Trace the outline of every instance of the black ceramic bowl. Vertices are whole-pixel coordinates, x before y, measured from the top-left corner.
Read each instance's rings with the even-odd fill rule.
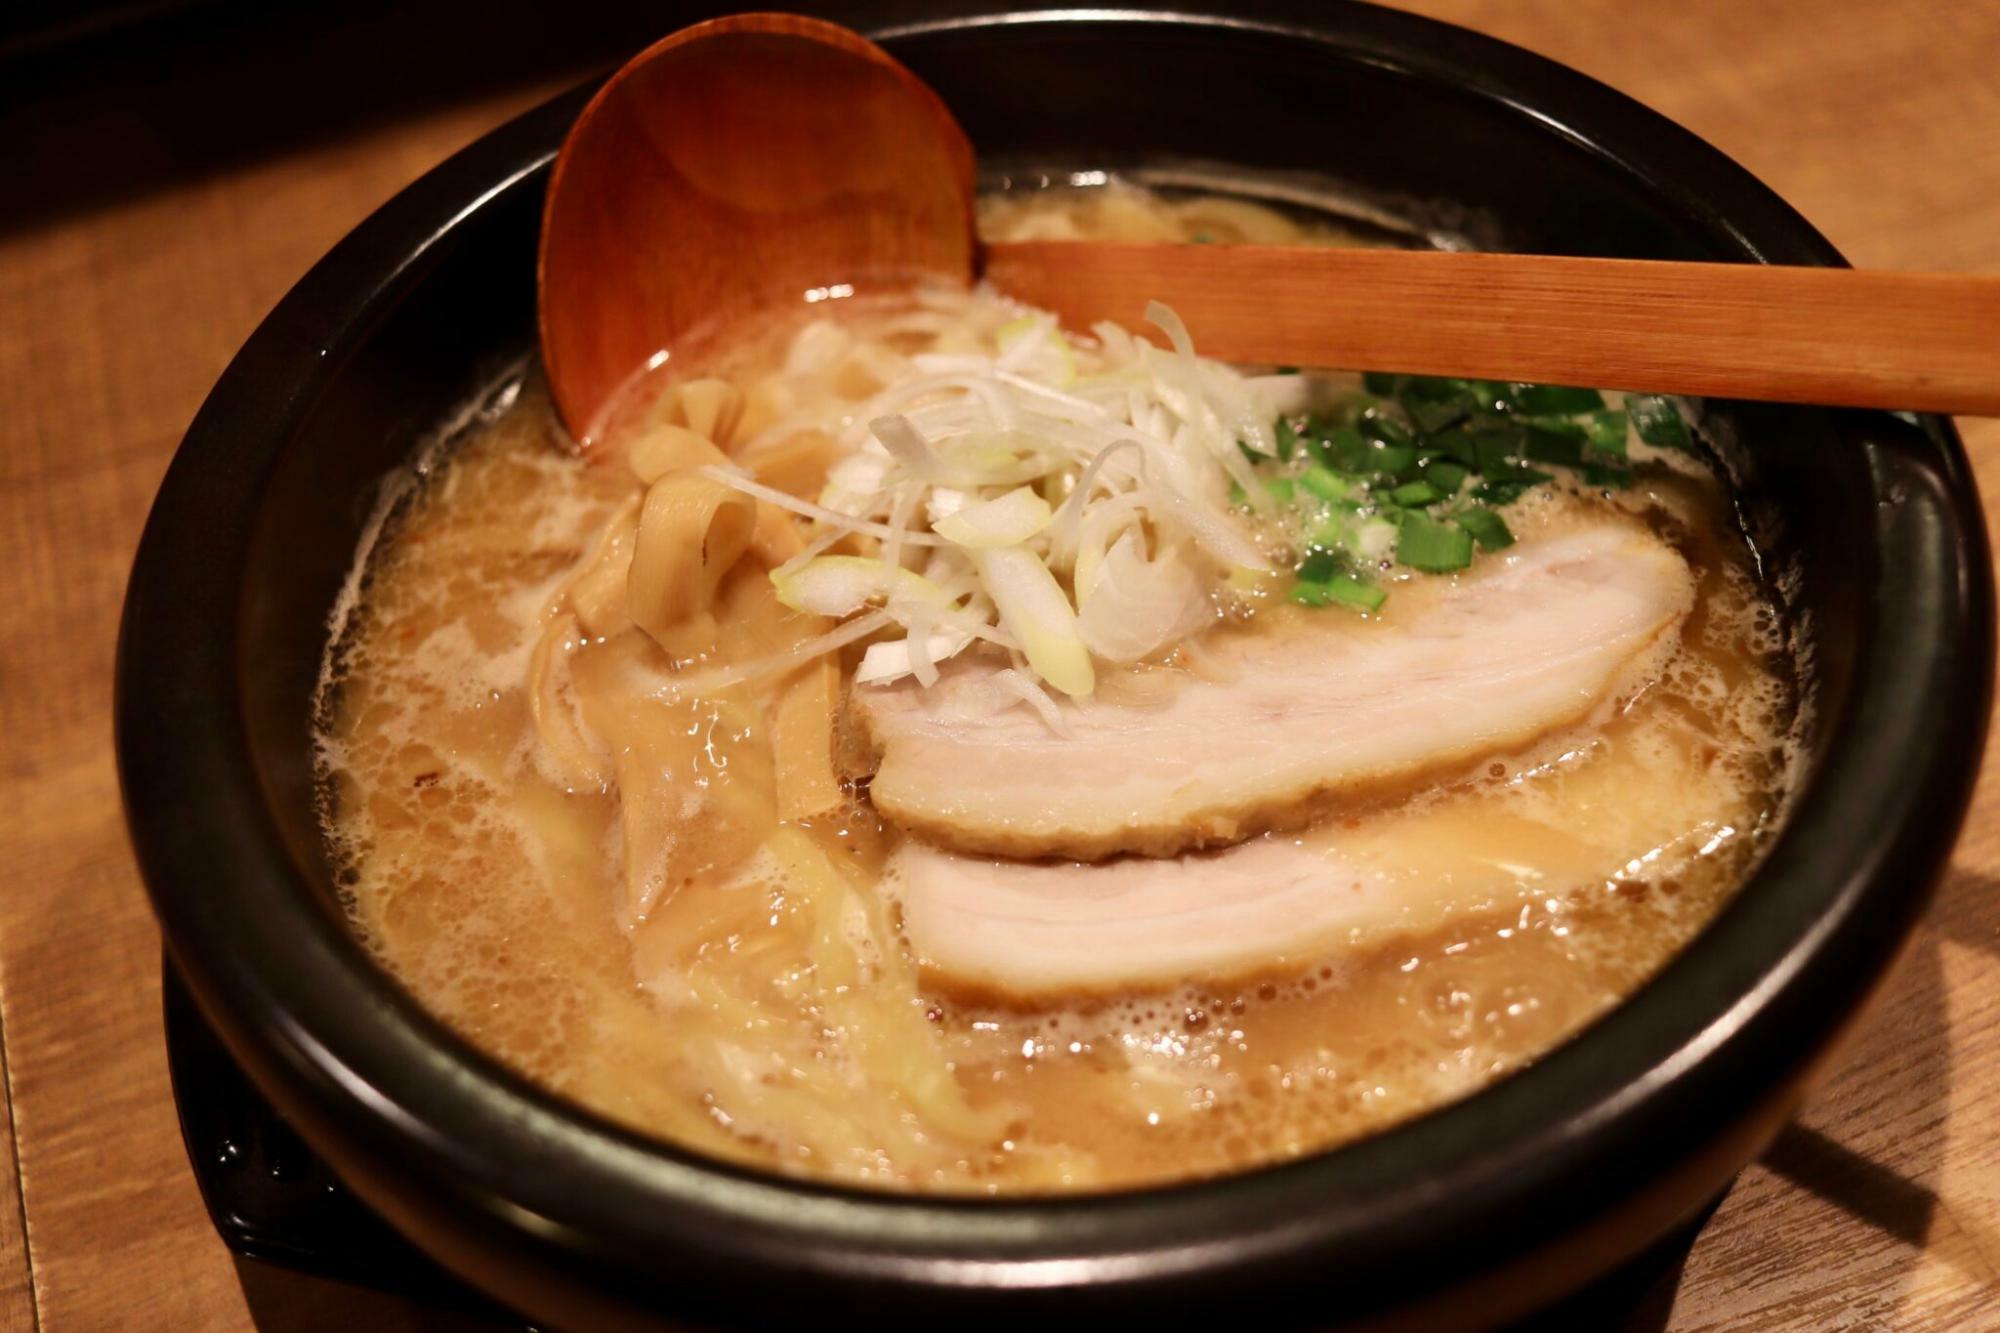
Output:
[[[567,96],[490,135],[398,196],[345,240],[281,303],[229,367],[185,439],[153,509],[127,599],[117,686],[118,748],[133,840],[175,963],[243,1066],[356,1191],[442,1262],[520,1309],[566,1325],[674,1316],[763,1324],[807,1311],[998,1323],[1117,1311],[1182,1317],[1211,1306],[1314,1322],[1492,1323],[1591,1278],[1696,1214],[1767,1141],[1906,937],[1949,851],[1974,775],[1991,688],[1992,616],[1985,534],[1962,451],[1947,422],[1882,414],[1708,403],[1703,430],[1727,464],[1808,650],[1813,718],[1790,822],[1740,896],[1659,979],[1538,1065],[1464,1102],[1340,1151],[1212,1182],[1113,1195],[1002,1203],[898,1197],[800,1183],[719,1164],[622,1130],[523,1083],[439,1026],[372,964],[342,926],[314,816],[307,713],[331,606],[383,477],[459,404],[533,344],[533,254],[546,169],[583,95]],[[1839,255],[1784,203],[1718,153],[1622,96],[1530,54],[1431,22],[1363,6],[1295,0],[1234,17],[1111,11],[935,18],[923,4],[849,13],[945,95],[983,153],[1092,167],[1174,157],[1331,174],[1365,197],[1457,215],[1512,248],[1567,253],[1838,265]]]

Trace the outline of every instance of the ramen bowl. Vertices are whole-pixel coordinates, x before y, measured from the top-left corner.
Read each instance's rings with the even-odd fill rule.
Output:
[[[1201,1309],[1323,1325],[1486,1326],[1536,1308],[1616,1267],[1698,1216],[1780,1127],[1908,936],[1947,857],[1972,788],[1989,700],[1994,632],[1985,533],[1960,443],[1942,419],[1709,401],[1697,416],[1803,649],[1807,715],[1786,819],[1738,896],[1668,968],[1563,1047],[1470,1098],[1346,1147],[1214,1180],[1113,1193],[991,1200],[905,1196],[804,1182],[712,1160],[616,1126],[520,1079],[429,1017],[349,933],[321,829],[312,746],[314,699],[333,609],[385,479],[534,347],[534,250],[549,166],[587,88],[494,131],[386,204],[300,281],[235,358],[191,427],[156,500],[128,590],[117,681],[118,752],[133,843],[175,967],[244,1070],[353,1190],[421,1248],[499,1300],[554,1325],[765,1324],[813,1309],[895,1323],[1189,1315]],[[1458,29],[1363,5],[1297,2],[1236,12],[931,12],[945,6],[881,5],[846,15],[941,92],[990,166],[1132,171],[1192,164],[1329,180],[1360,207],[1484,245],[1545,253],[1833,265],[1840,255],[1786,204],[1713,149],[1622,96],[1543,59]]]

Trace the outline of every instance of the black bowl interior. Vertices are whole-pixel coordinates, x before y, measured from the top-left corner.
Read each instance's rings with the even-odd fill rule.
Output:
[[[1010,1311],[1053,1298],[1149,1303],[1276,1296],[1309,1282],[1333,1310],[1383,1311],[1422,1291],[1479,1290],[1501,1310],[1632,1252],[1711,1196],[1795,1098],[1798,1081],[1905,937],[1963,814],[1985,721],[1993,633],[1983,530],[1956,437],[1937,419],[1709,402],[1702,417],[1809,649],[1814,719],[1791,823],[1744,894],[1655,984],[1538,1066],[1461,1105],[1340,1152],[1223,1181],[1117,1196],[996,1204],[909,1200],[772,1180],[633,1136],[529,1088],[438,1026],[367,961],[340,922],[315,813],[309,712],[332,605],[385,476],[534,345],[534,247],[548,162],[585,95],[580,90],[487,137],[397,198],[314,269],[243,349],[192,428],[155,505],[129,595],[120,659],[118,743],[135,844],[177,964],[246,1067],[369,1199],[457,1268],[531,1306],[559,1287],[598,1313],[660,1303],[689,1313],[776,1312],[805,1292],[869,1299],[882,1315],[949,1308]],[[1363,5],[1262,5],[1259,21],[1080,12],[1013,21],[929,18],[901,4],[865,11],[893,52],[943,92],[983,154],[1084,167],[1184,158],[1330,176],[1363,197],[1511,248],[1561,253],[1830,264],[1839,256],[1789,208],[1714,151],[1610,91],[1510,47]],[[1480,1288],[1555,1246],[1569,1277]]]

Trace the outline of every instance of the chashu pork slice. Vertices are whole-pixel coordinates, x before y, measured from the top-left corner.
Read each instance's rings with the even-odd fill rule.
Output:
[[[1524,904],[1559,910],[1633,880],[1671,880],[1703,858],[1730,854],[1759,822],[1751,795],[1709,757],[1705,735],[1691,731],[1651,731],[1637,738],[1612,739],[1493,784],[1292,834],[1268,834],[1226,849],[1165,859],[1125,858],[1103,863],[1026,862],[959,855],[910,840],[892,854],[882,882],[929,983],[973,998],[1032,1005],[1086,996],[1155,991],[1190,981],[1216,985],[1257,975],[1288,976],[1352,953],[1430,938],[1474,920],[1514,925]]]
[[[943,848],[975,854],[1096,860],[1123,853],[1159,856],[1232,843],[1420,782],[1451,777],[1484,756],[1517,749],[1614,706],[1647,682],[1692,602],[1691,572],[1669,545],[1632,525],[1609,521],[1516,546],[1448,586],[1423,590],[1410,612],[1373,622],[1327,612],[1280,618],[1272,628],[1217,632],[1203,641],[1213,666],[1140,703],[1063,702],[1064,735],[1026,708],[994,709],[991,662],[953,659],[937,685],[856,686],[853,715],[879,758],[870,790],[874,808],[903,829]]]

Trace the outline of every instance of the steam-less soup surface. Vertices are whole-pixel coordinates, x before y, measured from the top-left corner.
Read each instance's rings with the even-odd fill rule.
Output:
[[[322,741],[327,826],[357,931],[411,992],[476,1044],[581,1105],[699,1151],[791,1172],[906,1189],[1001,1192],[1116,1187],[1209,1174],[1328,1148],[1460,1097],[1546,1052],[1635,989],[1716,912],[1745,874],[1782,801],[1792,703],[1779,626],[1727,504],[1670,403],[1527,386],[1238,370],[1202,362],[1165,311],[1159,329],[1066,331],[987,292],[817,301],[667,361],[583,452],[564,437],[534,381],[512,386],[415,469],[362,553],[326,672]],[[1340,234],[1330,222],[1228,196],[1155,194],[1120,183],[987,199],[986,233],[1309,242]]]

